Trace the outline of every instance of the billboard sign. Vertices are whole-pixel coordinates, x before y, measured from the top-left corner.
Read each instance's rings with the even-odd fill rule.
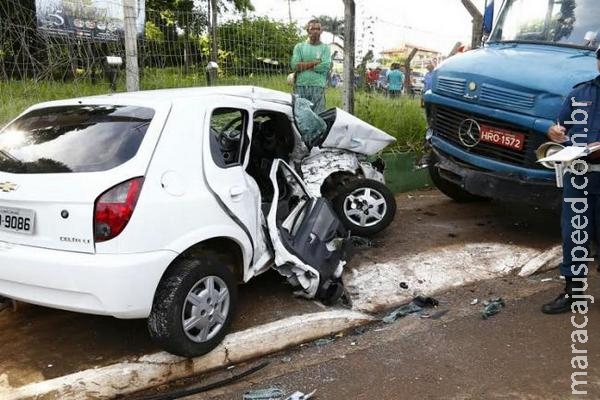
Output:
[[[124,36],[124,23],[123,0],[36,0],[36,14],[38,30],[48,35],[66,37],[91,39],[103,41],[116,41]],[[142,34],[144,29],[145,11],[144,0],[137,0],[136,5],[136,25],[138,34]]]

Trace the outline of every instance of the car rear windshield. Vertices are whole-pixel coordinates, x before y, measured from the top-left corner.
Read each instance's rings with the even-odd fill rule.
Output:
[[[25,114],[13,122],[0,132],[0,171],[15,173],[44,173],[89,172],[108,170],[122,164],[135,156],[154,115],[154,109],[132,106],[102,105],[72,105],[37,109]]]

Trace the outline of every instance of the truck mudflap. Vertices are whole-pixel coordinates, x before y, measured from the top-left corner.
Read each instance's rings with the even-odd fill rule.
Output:
[[[438,168],[440,177],[459,186],[468,192],[475,195],[508,202],[526,203],[550,209],[556,209],[560,208],[562,196],[554,181],[547,181],[526,179],[515,174],[510,174],[481,170],[467,164],[457,162],[436,149],[432,149],[428,162],[431,167]]]

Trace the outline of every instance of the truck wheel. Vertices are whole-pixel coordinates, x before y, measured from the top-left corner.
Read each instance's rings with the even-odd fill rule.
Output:
[[[441,177],[439,173],[439,168],[434,165],[429,165],[428,169],[431,179],[434,184],[443,194],[460,203],[483,201],[489,200],[488,198],[471,194],[456,184]]]
[[[380,182],[369,179],[356,179],[351,181],[345,186],[339,189],[339,194],[333,199],[333,206],[336,213],[346,228],[356,235],[361,236],[371,236],[381,231],[389,225],[393,219],[396,211],[396,204],[394,196],[386,186]]]
[[[208,353],[220,343],[229,329],[237,303],[237,285],[232,271],[210,254],[202,260],[194,259],[180,259],[163,278],[159,284],[148,320],[148,327],[151,338],[165,350],[173,354],[185,357],[194,357]]]

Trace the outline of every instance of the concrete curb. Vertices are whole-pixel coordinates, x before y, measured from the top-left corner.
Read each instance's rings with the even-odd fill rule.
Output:
[[[0,397],[4,400],[33,399],[59,399],[63,400],[105,399],[120,395],[131,393],[177,379],[219,368],[229,364],[237,363],[271,353],[299,344],[374,321],[373,317],[363,313],[347,310],[333,310],[291,317],[227,335],[221,345],[207,355],[191,359],[182,358],[163,352],[143,356],[134,361],[119,363],[100,368],[87,370],[45,381],[29,384],[21,387],[0,391]]]

